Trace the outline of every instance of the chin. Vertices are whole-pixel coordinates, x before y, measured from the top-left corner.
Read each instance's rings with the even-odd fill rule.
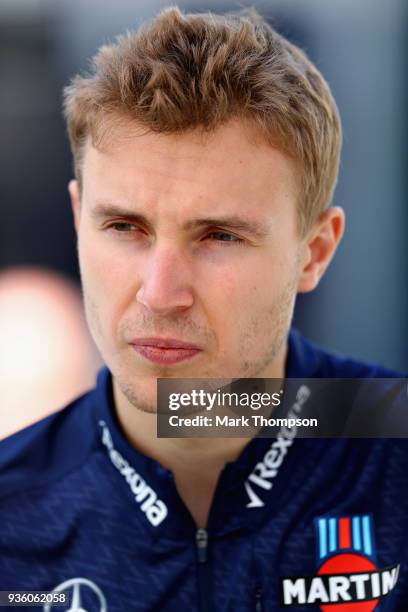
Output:
[[[150,413],[156,413],[157,399],[157,377],[150,377],[129,373],[124,374],[123,370],[122,372],[116,374],[113,372],[114,378],[121,392],[130,404],[143,412]]]

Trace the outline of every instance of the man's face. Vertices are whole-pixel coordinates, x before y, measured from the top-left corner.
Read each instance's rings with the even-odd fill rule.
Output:
[[[193,132],[181,135],[146,134],[131,125],[117,133],[109,148],[98,150],[90,145],[86,149],[83,168],[83,192],[80,206],[74,203],[81,274],[88,322],[95,341],[120,390],[131,403],[143,410],[154,411],[156,401],[156,381],[158,377],[196,378],[269,377],[282,375],[287,336],[300,274],[301,244],[296,232],[296,207],[297,189],[294,164],[276,149],[249,138],[249,127],[239,122],[232,122],[209,135]]]

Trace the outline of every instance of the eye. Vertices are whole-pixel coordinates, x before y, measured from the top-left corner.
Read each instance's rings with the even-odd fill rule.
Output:
[[[227,243],[232,243],[241,244],[245,241],[232,234],[221,230],[219,231],[213,231],[207,234],[206,237],[213,241]]]
[[[134,231],[139,229],[133,224],[126,222],[115,222],[109,225],[109,229],[113,229],[114,231],[121,232],[129,232]]]

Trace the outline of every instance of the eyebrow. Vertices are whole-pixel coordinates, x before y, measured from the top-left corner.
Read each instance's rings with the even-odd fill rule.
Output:
[[[240,231],[248,233],[259,239],[264,238],[268,233],[267,226],[264,224],[257,221],[243,218],[238,216],[233,215],[219,218],[205,218],[197,219],[187,222],[184,227],[188,230],[193,229],[198,229],[202,227],[215,226],[222,226],[240,232]]]
[[[113,217],[120,217],[125,218],[129,221],[135,223],[143,224],[150,229],[154,229],[152,225],[144,215],[130,211],[125,208],[120,207],[122,206],[112,205],[99,204],[92,208],[90,212],[91,217],[97,220],[101,220]]]
[[[211,226],[220,226],[227,227],[232,230],[246,232],[258,239],[265,238],[269,232],[266,224],[258,221],[249,219],[235,215],[230,215],[232,216],[200,218],[189,221],[183,225],[183,229],[188,231]],[[91,216],[96,219],[101,219],[113,217],[123,217],[132,222],[142,224],[151,229],[154,229],[152,224],[145,215],[131,211],[117,205],[113,205],[97,204],[90,212]]]

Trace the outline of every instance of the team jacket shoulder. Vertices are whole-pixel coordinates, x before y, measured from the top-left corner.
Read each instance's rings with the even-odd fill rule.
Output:
[[[405,378],[406,374],[400,373],[384,367],[378,364],[367,363],[332,352],[328,352],[305,338],[296,330],[292,328],[289,338],[289,345],[290,347],[288,368],[290,377],[297,378],[307,377],[330,378]],[[292,357],[296,354],[296,362]]]
[[[12,494],[37,488],[48,484],[60,478],[83,464],[96,443],[96,432],[93,420],[92,401],[92,391],[76,400],[63,409],[14,434],[0,442],[0,500]]]

